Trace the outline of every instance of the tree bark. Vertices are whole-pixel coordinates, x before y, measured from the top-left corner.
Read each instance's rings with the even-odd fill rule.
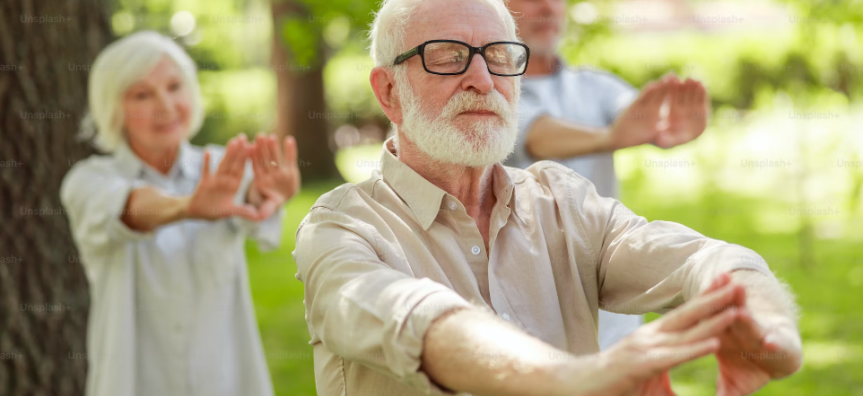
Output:
[[[17,0],[0,2],[0,208],[0,345],[0,395],[83,395],[86,370],[85,335],[89,301],[87,284],[59,197],[61,180],[72,164],[94,152],[87,144],[76,140],[79,122],[85,112],[89,69],[97,53],[111,40],[106,0]]]
[[[303,182],[326,179],[339,178],[340,175],[335,165],[335,156],[330,143],[328,119],[332,118],[327,112],[324,91],[323,74],[324,52],[321,44],[316,52],[317,59],[308,66],[298,64],[283,39],[281,26],[287,16],[295,16],[305,20],[308,16],[308,11],[296,0],[272,0],[272,10],[274,32],[273,39],[272,66],[277,78],[277,111],[278,115],[275,133],[281,137],[293,135],[297,141],[298,151],[298,160]],[[317,41],[322,42],[318,36]]]

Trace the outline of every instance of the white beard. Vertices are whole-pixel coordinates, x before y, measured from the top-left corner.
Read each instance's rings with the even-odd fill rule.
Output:
[[[403,111],[403,122],[400,129],[420,150],[436,161],[470,167],[482,167],[501,162],[513,152],[518,132],[518,100],[520,96],[520,81],[517,81],[512,103],[507,102],[503,95],[495,89],[485,96],[474,92],[462,91],[451,97],[439,115],[434,118],[429,117],[423,108],[424,101],[419,100],[409,82],[405,68],[397,68],[394,74],[399,90],[398,95]],[[493,110],[500,118],[479,121],[467,126],[459,127],[454,118],[465,110]]]

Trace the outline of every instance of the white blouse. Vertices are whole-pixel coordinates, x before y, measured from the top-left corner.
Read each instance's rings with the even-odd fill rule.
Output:
[[[280,243],[282,210],[263,222],[257,223],[236,217],[216,221],[184,220],[160,227],[155,232],[143,233],[128,228],[120,219],[130,191],[144,185],[155,186],[168,194],[191,195],[200,179],[204,149],[184,143],[169,173],[164,175],[145,164],[124,144],[111,156],[93,156],[75,165],[64,179],[61,189],[61,199],[70,222],[73,236],[81,255],[91,294],[87,339],[89,365],[86,389],[87,396],[168,396],[273,395],[250,292],[244,249],[246,236],[255,239],[263,251],[275,248]],[[254,175],[248,165],[236,201],[241,202]],[[212,169],[216,169],[225,149],[219,146],[209,146]]]

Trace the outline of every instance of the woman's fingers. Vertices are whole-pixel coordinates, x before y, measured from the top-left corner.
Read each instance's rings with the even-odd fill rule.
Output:
[[[259,209],[259,215],[262,220],[268,218],[276,212],[279,208],[282,203],[272,198],[267,198],[261,205]]]
[[[204,179],[209,178],[210,174],[210,154],[209,150],[205,150],[203,155],[202,174],[201,178]]]
[[[262,166],[267,173],[273,168],[273,163],[275,160],[270,154],[269,150],[267,148],[267,136],[264,134],[259,134],[256,138],[255,144],[256,146],[256,152],[257,152]]]
[[[262,219],[258,210],[255,210],[253,206],[249,205],[234,205],[231,209],[231,215],[243,217],[254,221],[258,221]]]
[[[217,168],[216,173],[220,174],[224,174],[229,173],[231,166],[231,162],[235,154],[237,149],[236,140],[232,138],[229,141],[226,146],[224,155],[221,159]]]
[[[295,166],[297,163],[297,149],[296,142],[293,136],[288,136],[284,139],[283,144],[284,152],[285,156],[285,160],[288,166],[291,167]]]
[[[285,162],[284,154],[280,150],[277,137],[274,135],[269,135],[267,141],[267,147],[270,153],[270,157],[273,158],[278,167],[284,166]]]
[[[235,176],[242,176],[245,168],[247,145],[248,143],[246,135],[241,133],[235,140],[235,149],[233,158],[231,158],[229,172]]]

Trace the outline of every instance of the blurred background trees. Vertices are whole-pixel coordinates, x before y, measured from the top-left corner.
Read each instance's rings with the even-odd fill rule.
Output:
[[[62,0],[0,2],[0,155],[0,282],[0,395],[83,395],[86,369],[85,335],[89,297],[86,280],[59,199],[60,181],[74,163],[93,153],[93,149],[76,141],[77,126],[85,111],[88,70],[98,52],[112,40],[107,3],[100,0],[83,0],[72,3]]]

